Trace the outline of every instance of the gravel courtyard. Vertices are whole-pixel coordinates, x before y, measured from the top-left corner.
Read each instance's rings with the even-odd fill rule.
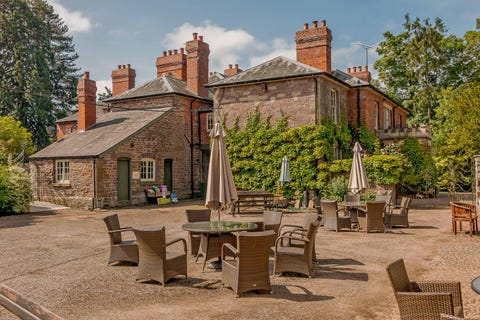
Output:
[[[415,209],[410,210],[411,228],[394,228],[392,233],[331,232],[320,228],[316,240],[316,253],[319,261],[315,263],[313,278],[290,276],[275,276],[271,278],[273,294],[249,293],[239,298],[221,284],[221,273],[208,270],[201,272],[201,263],[195,263],[193,258],[188,258],[188,279],[171,280],[165,288],[157,283],[135,283],[136,266],[107,266],[109,240],[102,217],[118,212],[121,225],[166,226],[167,240],[188,235],[180,227],[186,221],[184,210],[188,208],[202,208],[202,202],[193,200],[165,206],[145,206],[93,211],[72,209],[0,217],[0,282],[13,288],[66,319],[303,319],[398,319],[398,310],[384,267],[395,259],[404,258],[411,279],[460,280],[466,317],[480,320],[480,297],[470,289],[470,281],[480,275],[480,234],[470,238],[466,233],[455,236],[451,233],[450,209],[446,207]],[[262,216],[251,214],[234,218],[224,213],[222,220],[258,221]],[[283,223],[300,223],[304,214],[299,212],[284,214]],[[4,309],[0,307],[0,319],[17,319]]]

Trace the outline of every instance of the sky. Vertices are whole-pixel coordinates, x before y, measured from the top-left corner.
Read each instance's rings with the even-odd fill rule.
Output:
[[[238,64],[244,70],[281,55],[296,60],[294,36],[296,31],[303,30],[303,23],[326,20],[327,27],[332,31],[332,68],[344,71],[349,67],[366,65],[366,50],[362,43],[373,47],[368,50],[368,65],[375,78],[374,61],[379,58],[374,49],[384,38],[384,32],[389,31],[394,34],[402,32],[406,13],[412,18],[429,19],[442,18],[448,33],[461,37],[469,30],[475,30],[476,19],[480,17],[480,0],[296,0],[176,0],[172,1],[160,0],[47,0],[68,26],[78,55],[77,65],[82,73],[89,70],[90,78],[97,81],[98,93],[104,92],[104,86],[111,88],[111,72],[119,65],[130,64],[136,71],[136,86],[156,78],[155,60],[163,51],[184,48],[186,41],[192,40],[192,32],[198,32],[210,46],[209,71],[222,73],[231,64]]]

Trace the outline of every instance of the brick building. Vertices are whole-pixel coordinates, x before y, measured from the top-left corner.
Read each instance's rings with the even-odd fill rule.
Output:
[[[405,127],[408,111],[370,84],[371,75],[367,67],[358,67],[348,68],[346,72],[332,70],[331,51],[332,32],[323,20],[320,25],[315,20],[311,27],[305,22],[304,28],[295,34],[297,60],[294,61],[281,56],[241,72],[230,72],[230,76],[206,85],[214,91],[215,116],[226,121],[227,126],[231,126],[237,119],[240,129],[244,127],[246,115],[257,108],[264,117],[270,117],[273,125],[282,114],[288,116],[289,126],[318,125],[327,117],[338,123],[343,115],[352,124],[357,126],[364,124],[378,135],[383,134],[382,138],[386,135],[394,141],[395,137],[388,136],[389,131]],[[230,66],[225,72],[235,69]]]
[[[179,50],[170,50],[156,59],[157,78],[135,88],[135,70],[129,65],[121,65],[112,72],[112,97],[103,101],[107,105],[101,109],[96,107],[96,85],[87,72],[78,84],[78,113],[57,121],[57,141],[30,157],[30,168],[35,199],[78,207],[91,208],[142,203],[146,201],[145,189],[164,184],[181,198],[188,198],[200,192],[202,184],[206,182],[209,153],[209,128],[212,124],[212,99],[204,85],[208,82],[208,68],[209,46],[195,32],[192,39],[186,43],[186,47]]]

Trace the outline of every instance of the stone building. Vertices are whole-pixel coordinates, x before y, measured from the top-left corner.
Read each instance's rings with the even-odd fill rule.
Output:
[[[332,70],[331,51],[332,34],[325,21],[319,25],[316,20],[311,27],[306,22],[303,29],[295,33],[296,51],[296,61],[281,56],[238,73],[230,65],[230,76],[206,85],[214,91],[215,117],[225,120],[228,127],[238,120],[240,129],[244,127],[247,114],[258,108],[261,115],[271,118],[272,124],[283,115],[288,116],[289,127],[321,124],[323,119],[328,117],[338,124],[343,116],[352,124],[358,126],[365,125],[380,136],[382,131],[405,127],[408,111],[374,86],[370,84],[371,76],[367,66],[348,68],[346,72]]]
[[[96,85],[87,72],[78,84],[78,113],[57,121],[57,141],[30,157],[30,167],[35,199],[77,207],[92,208],[143,203],[147,201],[145,189],[164,184],[181,198],[188,198],[200,193],[202,185],[206,182],[209,153],[209,140],[208,131],[212,125],[212,99],[204,85],[208,82],[208,69],[209,45],[195,33],[192,40],[188,41],[185,48],[166,52],[156,59],[157,78],[135,88],[135,70],[128,65],[121,65],[112,72],[112,97],[103,101],[106,105],[100,110],[96,105]]]

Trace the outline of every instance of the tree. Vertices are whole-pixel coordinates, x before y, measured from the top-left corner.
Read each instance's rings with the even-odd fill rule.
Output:
[[[102,93],[98,94],[98,101],[101,101],[108,98],[112,97],[112,92],[109,88],[105,86],[105,88],[104,86],[106,92],[104,93]]]
[[[33,135],[34,144],[38,149],[51,143],[47,131],[48,127],[54,126],[55,120],[64,115],[75,105],[77,70],[74,63],[78,56],[75,52],[71,37],[67,35],[68,28],[54,12],[52,7],[43,0],[5,0],[0,3],[0,115],[9,115],[20,121]]]
[[[0,117],[0,163],[7,164],[9,159],[13,159],[23,152],[24,152],[26,157],[27,156],[33,153],[34,149],[30,133],[23,127],[20,122],[13,119],[13,117]]]
[[[433,25],[428,18],[422,21],[418,18],[412,21],[407,13],[405,17],[404,31],[396,36],[389,32],[383,33],[386,39],[380,43],[377,51],[382,57],[376,61],[375,66],[379,73],[380,85],[386,87],[386,92],[398,100],[414,115],[410,120],[412,124],[430,123],[437,105],[437,97],[441,86],[441,82],[445,77],[444,65],[447,59],[442,50],[441,45],[446,33],[445,27],[441,19],[435,18]]]
[[[480,153],[480,82],[470,82],[462,85],[455,89],[449,88],[442,91],[442,96],[437,113],[437,118],[433,124],[434,131],[433,141],[438,178],[440,188],[452,191],[461,191],[470,190],[471,186],[471,162],[474,156]]]

